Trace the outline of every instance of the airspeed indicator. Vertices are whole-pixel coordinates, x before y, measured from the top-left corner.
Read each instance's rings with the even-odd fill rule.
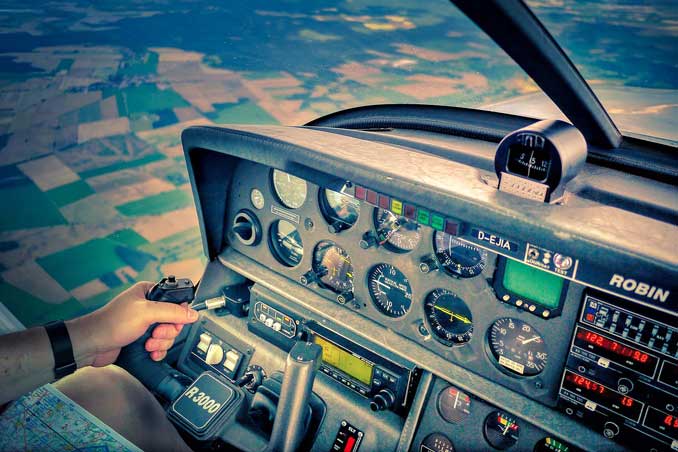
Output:
[[[513,318],[500,318],[493,323],[488,334],[489,350],[497,365],[508,372],[522,376],[533,376],[542,372],[546,365],[548,358],[545,342],[540,334],[529,324],[521,320]]]

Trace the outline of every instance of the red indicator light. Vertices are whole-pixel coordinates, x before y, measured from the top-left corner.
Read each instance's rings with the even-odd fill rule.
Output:
[[[453,235],[455,236],[459,234],[459,224],[458,222],[447,219],[445,222],[445,232],[448,234]]]
[[[359,186],[355,186],[355,198],[356,198],[360,200],[365,200],[367,195],[367,189],[363,187]]]
[[[385,209],[389,209],[390,207],[390,197],[382,194],[380,194],[379,197],[379,202],[378,204],[380,208]]]
[[[366,199],[368,203],[375,205],[377,205],[378,193],[371,190],[367,190],[367,195]]]
[[[586,320],[590,322],[593,322],[595,320],[595,316],[592,314],[590,313],[586,315]]]
[[[354,446],[356,441],[354,437],[348,437],[344,448],[344,452],[352,452],[353,450],[353,446]]]
[[[412,205],[406,204],[404,206],[404,216],[409,219],[416,220],[416,207]]]

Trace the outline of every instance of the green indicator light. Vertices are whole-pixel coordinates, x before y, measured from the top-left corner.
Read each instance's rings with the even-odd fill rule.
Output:
[[[391,201],[391,210],[394,214],[398,215],[402,215],[403,209],[403,205],[401,201],[392,198]]]
[[[441,216],[436,214],[431,214],[430,221],[430,223],[431,227],[437,230],[442,231],[444,230],[444,217]]]
[[[430,215],[429,211],[421,208],[420,209],[419,207],[418,212],[417,222],[423,225],[428,225],[430,220]]]

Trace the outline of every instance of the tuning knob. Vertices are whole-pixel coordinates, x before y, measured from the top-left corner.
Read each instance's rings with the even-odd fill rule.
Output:
[[[310,270],[305,273],[299,278],[300,283],[304,285],[309,285],[313,283],[318,281],[318,275],[312,270]]]
[[[359,243],[360,247],[363,249],[368,249],[374,246],[378,246],[378,239],[376,235],[373,231],[369,231],[365,233],[364,233],[362,238]]]
[[[382,411],[388,409],[392,407],[395,401],[395,396],[391,390],[385,388],[382,389],[375,395],[370,403],[370,408],[374,411]]]
[[[262,234],[261,231],[261,226],[256,216],[251,212],[245,209],[243,209],[236,214],[233,220],[231,229],[236,238],[245,245],[250,246],[256,245],[260,242]]]
[[[210,365],[215,365],[219,364],[223,360],[224,352],[223,348],[218,344],[210,344],[205,358],[205,362]]]
[[[422,258],[419,265],[419,268],[422,273],[428,273],[432,271],[437,270],[439,267],[437,259],[433,255],[429,255]]]

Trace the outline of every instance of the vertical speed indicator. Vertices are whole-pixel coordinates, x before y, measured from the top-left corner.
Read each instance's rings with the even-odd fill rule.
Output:
[[[412,299],[412,290],[408,278],[398,269],[393,265],[382,263],[373,267],[369,273],[368,280],[368,286],[371,297],[378,309],[385,314],[391,317],[400,317],[405,315],[409,311]]]

